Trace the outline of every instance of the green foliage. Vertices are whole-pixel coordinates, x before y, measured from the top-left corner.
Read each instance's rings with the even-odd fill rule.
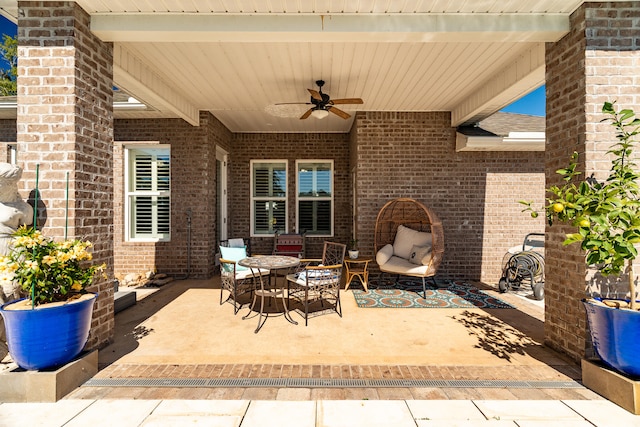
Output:
[[[566,235],[565,245],[579,243],[586,254],[586,263],[597,268],[605,275],[616,275],[622,272],[626,264],[636,258],[638,254],[635,244],[640,243],[640,189],[637,182],[639,175],[634,160],[635,137],[640,133],[640,119],[636,118],[634,111],[629,109],[615,110],[614,103],[605,102],[601,111],[607,116],[603,121],[610,122],[616,131],[617,142],[612,145],[608,152],[612,157],[610,173],[606,181],[598,182],[592,177],[580,180],[581,173],[576,170],[578,154],[574,153],[567,168],[559,169],[556,173],[563,177],[564,184],[560,186],[552,186],[547,191],[549,195],[545,209],[549,225],[556,221],[577,226],[577,231]],[[528,207],[523,211],[530,211],[533,217],[538,215],[529,202],[520,202]]]
[[[5,60],[9,63],[10,69],[0,71],[0,96],[15,96],[17,93],[17,46],[18,48],[17,36],[12,37],[5,34],[3,37],[3,42],[0,46],[0,53]]]
[[[95,274],[104,270],[104,265],[89,265],[88,262],[92,260],[92,255],[86,250],[92,246],[89,241],[69,240],[57,242],[45,237],[36,229],[23,226],[14,233],[10,253],[6,256],[0,257],[0,284],[8,284],[16,282],[33,297],[35,306],[44,303],[68,300],[75,295],[86,293],[86,287],[91,285]]]

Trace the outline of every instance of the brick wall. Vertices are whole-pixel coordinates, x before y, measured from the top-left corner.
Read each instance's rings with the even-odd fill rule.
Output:
[[[640,41],[637,28],[640,15],[640,2],[592,3],[583,5],[571,16],[571,32],[558,42],[546,45],[547,134],[546,165],[547,186],[559,183],[558,176],[554,171],[567,165],[571,153],[576,150],[579,154],[578,168],[598,177],[606,176],[610,166],[606,152],[614,138],[610,125],[601,123],[601,108],[604,101],[617,100],[619,105],[640,110]],[[600,285],[585,280],[590,274],[585,268],[583,255],[576,246],[564,247],[562,242],[566,233],[572,231],[571,227],[555,225],[547,228],[545,293],[546,297],[545,333],[547,344],[565,352],[577,360],[584,356],[587,347],[585,314],[580,302],[586,295],[587,286],[598,293]]]
[[[440,276],[483,281],[496,284],[501,274],[503,256],[508,248],[522,242],[528,232],[541,232],[544,226],[542,218],[534,220],[522,212],[518,200],[533,200],[539,205],[543,204],[544,152],[455,152],[455,130],[450,125],[450,114],[442,112],[422,113],[360,112],[356,116],[357,176],[358,223],[357,235],[361,252],[365,255],[373,255],[373,232],[378,211],[387,201],[399,197],[409,197],[417,199],[436,212],[443,222],[445,236],[445,256],[439,272]]]
[[[444,275],[496,283],[501,274],[503,255],[509,247],[521,243],[526,233],[543,231],[542,217],[535,221],[521,212],[520,199],[535,200],[539,206],[543,203],[543,153],[529,152],[455,153],[455,130],[449,126],[449,115],[445,113],[359,113],[357,125],[350,134],[232,134],[210,115],[202,113],[200,128],[194,128],[180,120],[116,120],[116,137],[119,146],[125,141],[155,141],[172,144],[172,227],[177,233],[170,243],[125,243],[123,238],[122,158],[122,148],[117,148],[115,158],[116,216],[116,276],[121,277],[126,273],[147,271],[157,266],[161,271],[176,275],[186,274],[186,240],[181,212],[192,203],[188,198],[195,195],[200,202],[193,212],[192,235],[210,236],[192,247],[192,274],[205,278],[212,273],[209,258],[215,249],[215,177],[214,162],[216,144],[230,151],[229,165],[228,236],[247,236],[250,232],[250,159],[289,159],[289,231],[295,231],[295,159],[333,159],[335,171],[335,240],[348,244],[352,230],[352,195],[349,159],[354,156],[358,162],[358,237],[363,254],[371,255],[373,227],[378,210],[391,197],[412,196],[434,208],[445,224],[447,254],[441,271]],[[252,248],[255,253],[271,253],[273,238],[253,237]],[[309,256],[320,256],[324,239],[309,237],[307,251]],[[196,175],[206,177],[203,182],[211,182],[207,188],[192,179],[195,164]]]
[[[40,167],[39,186],[39,224],[47,235],[60,237],[64,235],[66,174],[69,173],[69,193],[68,236],[91,240],[94,244],[93,251],[95,263],[107,263],[107,273],[111,274],[113,266],[112,220],[113,216],[112,147],[113,134],[112,89],[112,45],[100,42],[89,30],[90,16],[73,2],[20,2],[18,29],[18,100],[17,123],[18,163],[24,166],[22,185],[23,196],[32,195],[35,188],[36,164]],[[108,342],[113,334],[113,287],[111,281],[98,278],[90,290],[100,293],[94,308],[91,332],[87,346],[93,348]]]
[[[176,277],[183,277],[189,273],[190,277],[207,278],[213,274],[216,237],[216,177],[215,152],[216,144],[228,147],[231,133],[208,112],[200,112],[200,126],[194,127],[180,119],[157,119],[115,120],[115,136],[116,142],[114,170],[114,180],[116,191],[114,227],[115,231],[115,276],[121,279],[128,273],[142,273],[155,270]],[[125,242],[124,217],[124,171],[123,156],[125,143],[137,141],[165,144],[171,144],[171,240],[167,242]],[[188,209],[191,213],[190,270],[188,256],[189,236]]]
[[[295,198],[296,160],[309,159],[334,159],[334,236],[331,240],[348,244],[351,234],[351,206],[349,192],[350,181],[349,174],[349,134],[234,134],[229,167],[229,196],[228,201],[229,237],[249,235],[250,229],[250,183],[251,177],[250,160],[261,159],[287,159],[289,172],[287,185],[288,200],[289,232],[295,232]],[[255,253],[271,253],[273,246],[273,238],[253,237],[251,250]],[[306,243],[307,257],[320,257],[325,239],[320,237],[309,237]]]

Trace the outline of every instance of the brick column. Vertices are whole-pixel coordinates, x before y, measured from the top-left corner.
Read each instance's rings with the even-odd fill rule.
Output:
[[[618,105],[640,111],[640,2],[585,3],[571,17],[571,32],[556,43],[548,43],[546,49],[546,63],[547,121],[546,174],[547,186],[560,183],[556,170],[567,165],[571,154],[576,150],[579,154],[579,169],[598,177],[607,176],[610,166],[606,153],[615,136],[610,125],[601,123],[601,107],[605,101],[617,101]],[[568,354],[577,360],[583,357],[589,346],[585,313],[580,301],[591,291],[599,292],[601,286],[607,286],[606,292],[616,292],[613,286],[591,279],[592,274],[585,268],[583,255],[577,246],[563,247],[562,242],[572,227],[556,225],[547,228],[545,293],[546,297],[545,335],[547,344]]]
[[[65,197],[66,177],[68,172],[69,199],[68,208],[68,236],[91,240],[94,244],[93,253],[95,262],[108,264],[108,277],[113,278],[113,168],[112,45],[101,42],[89,30],[90,16],[74,2],[32,2],[22,1],[17,3],[19,10],[18,33],[18,96],[17,125],[18,161],[24,168],[22,184],[23,196],[34,197],[36,164],[39,164],[39,225],[48,236],[64,237],[66,204]],[[97,278],[92,290],[100,293],[94,309],[92,327],[87,348],[95,348],[108,342],[113,337],[113,287],[111,279]]]

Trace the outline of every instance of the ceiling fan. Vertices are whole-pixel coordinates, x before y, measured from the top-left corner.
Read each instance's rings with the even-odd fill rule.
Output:
[[[344,119],[348,119],[352,116],[334,105],[347,104],[363,104],[363,100],[359,98],[350,98],[334,99],[332,100],[328,94],[322,92],[322,86],[326,83],[322,80],[317,80],[315,84],[319,86],[319,90],[307,89],[311,96],[310,98],[310,102],[302,103],[280,103],[275,105],[297,104],[314,105],[302,115],[299,119],[305,119],[311,116],[321,119],[327,117],[330,112]]]

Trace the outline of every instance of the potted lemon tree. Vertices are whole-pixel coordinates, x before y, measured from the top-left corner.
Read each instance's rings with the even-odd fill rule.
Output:
[[[9,254],[0,258],[0,284],[16,283],[30,296],[1,305],[0,312],[5,322],[7,342],[12,359],[22,368],[28,370],[38,370],[62,365],[70,361],[81,352],[88,339],[92,310],[97,294],[87,292],[86,288],[91,285],[96,274],[103,271],[106,265],[91,265],[90,242],[73,239],[58,241],[45,237],[35,228],[23,226],[14,233]]]
[[[578,156],[575,152],[568,166],[555,172],[562,177],[563,185],[549,187],[545,212],[549,223],[559,222],[576,226],[574,232],[567,234],[563,245],[579,244],[584,252],[586,265],[597,270],[604,276],[619,276],[626,272],[628,276],[628,298],[606,299],[595,297],[582,300],[587,313],[592,343],[597,356],[607,365],[632,378],[640,377],[640,318],[639,305],[636,299],[636,276],[634,272],[633,262],[639,254],[636,246],[640,241],[640,174],[635,163],[637,137],[640,132],[640,120],[631,109],[616,110],[615,103],[605,102],[601,111],[606,117],[602,120],[610,123],[615,130],[617,140],[607,152],[611,157],[611,165],[608,177],[602,181],[585,177],[576,169]],[[538,215],[529,202],[522,202],[534,218]]]

